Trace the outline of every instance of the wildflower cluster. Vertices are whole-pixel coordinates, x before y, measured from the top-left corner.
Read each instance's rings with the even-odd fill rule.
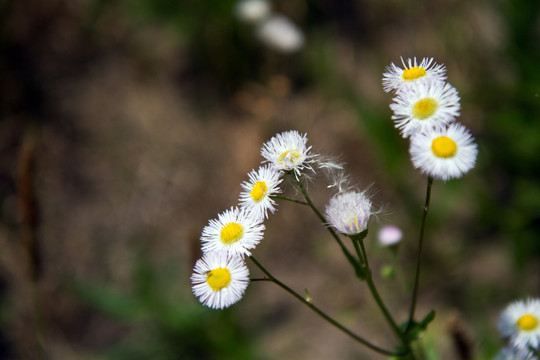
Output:
[[[289,18],[282,14],[273,12],[271,4],[268,0],[239,0],[235,7],[236,16],[242,21],[254,25],[256,37],[265,45],[281,53],[292,53],[298,51],[303,45],[305,41],[303,33]]]
[[[525,360],[536,360],[540,359],[540,299],[529,298],[526,300],[516,301],[507,306],[503,311],[500,316],[498,324],[498,328],[502,336],[508,340],[508,345],[497,355],[496,360],[508,360],[512,359]]]
[[[280,185],[285,172],[291,172],[298,180],[303,169],[311,169],[312,157],[307,142],[307,136],[294,131],[288,131],[275,136],[263,145],[261,151],[265,164],[247,174],[248,180],[240,184],[243,190],[239,196],[239,205],[226,210],[213,219],[203,228],[201,238],[203,257],[196,262],[191,279],[195,296],[204,304],[212,308],[223,309],[235,303],[241,299],[249,281],[249,273],[244,261],[244,256],[251,256],[251,251],[262,241],[265,228],[263,223],[270,213],[274,213],[277,205],[272,196],[281,193]]]
[[[411,139],[409,151],[413,165],[424,173],[433,178],[441,180],[447,180],[460,177],[474,167],[477,154],[477,147],[469,131],[462,125],[456,122],[456,117],[460,115],[460,100],[457,90],[446,81],[446,70],[444,66],[434,62],[432,58],[424,58],[419,64],[415,58],[406,62],[402,59],[403,69],[392,63],[383,75],[383,89],[387,92],[392,91],[396,94],[390,107],[393,112],[392,118],[402,137]]]
[[[332,183],[329,187],[335,187],[339,190],[326,207],[326,214],[328,221],[324,220],[325,225],[331,226],[341,233],[352,235],[360,233],[367,229],[367,223],[372,212],[371,202],[364,192],[353,191],[346,185],[347,181],[343,171],[343,166],[335,161],[323,158],[312,153],[311,146],[307,145],[307,135],[293,130],[277,134],[265,143],[261,149],[264,164],[247,174],[248,180],[240,184],[243,190],[239,197],[239,204],[219,214],[204,227],[200,238],[203,257],[196,262],[191,279],[195,296],[207,307],[223,309],[233,304],[241,299],[249,281],[249,274],[243,258],[252,256],[251,251],[262,241],[265,228],[263,222],[270,214],[275,212],[277,205],[275,198],[281,192],[280,185],[285,175],[291,175],[304,192],[302,177],[306,177],[306,170],[313,174],[315,165],[330,176]]]
[[[325,320],[358,342],[381,354],[403,359],[416,359],[414,343],[436,315],[432,311],[422,319],[416,320],[415,316],[424,233],[433,179],[447,180],[460,177],[475,166],[477,147],[467,129],[455,121],[460,109],[458,92],[445,81],[445,67],[425,58],[418,64],[416,59],[409,59],[402,69],[392,63],[383,76],[383,89],[395,93],[392,118],[403,137],[410,139],[410,153],[413,164],[429,177],[420,232],[417,261],[408,318],[402,323],[397,322],[380,295],[372,275],[364,242],[367,235],[369,222],[375,212],[372,201],[365,191],[359,191],[349,184],[343,165],[333,159],[312,153],[306,134],[293,130],[277,134],[261,146],[262,166],[246,174],[248,179],[241,184],[242,190],[237,205],[225,210],[203,228],[200,239],[203,257],[196,262],[191,278],[194,295],[206,306],[221,309],[231,306],[241,299],[250,281],[261,280],[273,282],[308,307]],[[302,296],[276,278],[255,259],[252,252],[263,239],[265,228],[264,222],[277,208],[277,200],[289,201],[310,207],[338,245],[360,281],[364,281],[385,320],[401,344],[391,350],[380,347],[357,335],[318,308],[309,294]],[[336,192],[323,211],[319,211],[311,199],[304,185],[306,178],[320,171],[329,178],[329,188]],[[379,243],[395,253],[404,234],[396,226],[385,226],[378,234]],[[538,346],[538,332],[535,333],[539,316],[532,312],[529,317],[513,321],[534,334],[518,343]],[[300,200],[283,196],[280,186],[286,176],[304,198]],[[264,278],[250,279],[245,261],[247,257],[264,274]],[[243,5],[255,5],[254,0],[243,0]]]

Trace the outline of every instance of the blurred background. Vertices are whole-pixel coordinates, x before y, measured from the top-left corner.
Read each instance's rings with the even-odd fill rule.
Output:
[[[540,2],[536,0],[417,0],[410,2],[391,0],[272,0],[271,11],[289,19],[286,43],[269,40],[261,26],[241,17],[235,0],[10,0],[0,2],[0,359],[384,359],[338,332],[272,283],[252,283],[241,301],[224,312],[204,308],[193,296],[189,279],[194,262],[200,257],[200,232],[210,219],[236,203],[247,173],[260,165],[259,147],[275,133],[293,128],[307,135],[315,153],[339,156],[359,189],[368,188],[381,212],[371,223],[367,246],[380,290],[397,319],[406,320],[426,180],[409,162],[406,142],[393,127],[389,106],[393,97],[382,90],[381,80],[385,67],[403,57],[431,57],[447,66],[448,80],[463,98],[460,121],[470,129],[480,147],[477,166],[460,180],[434,183],[417,312],[419,319],[433,309],[438,313],[422,342],[437,359],[490,359],[504,344],[495,328],[499,313],[511,300],[540,295]],[[280,203],[278,212],[266,222],[265,239],[253,253],[273,274],[301,293],[307,288],[316,304],[361,335],[388,349],[398,343],[376,309],[364,283],[358,283],[339,249],[308,210],[293,203]],[[392,254],[375,243],[376,230],[387,223],[401,227],[405,234],[398,256],[402,267],[395,279],[381,278],[378,271],[393,262]],[[317,176],[308,186],[315,202],[322,209],[332,193]],[[262,275],[249,263],[254,278]],[[296,196],[289,185],[285,194]]]

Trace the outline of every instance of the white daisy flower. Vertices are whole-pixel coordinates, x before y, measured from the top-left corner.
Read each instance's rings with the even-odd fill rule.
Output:
[[[214,309],[224,309],[239,301],[242,297],[249,283],[249,271],[242,258],[225,252],[215,252],[206,254],[196,262],[191,278],[192,286],[192,291],[202,304]]]
[[[261,218],[268,218],[268,211],[274,214],[276,203],[270,196],[271,195],[282,192],[278,186],[282,180],[281,178],[282,172],[269,165],[259,167],[257,171],[253,170],[248,174],[249,180],[242,183],[241,185],[244,190],[240,195],[239,202],[241,207],[245,208]]]
[[[411,137],[409,150],[413,165],[424,173],[436,179],[446,180],[453,178],[459,178],[475,166],[476,159],[478,150],[473,138],[467,129],[461,124],[455,123],[444,129],[430,129],[424,132],[418,133]]]
[[[261,150],[261,154],[265,159],[265,161],[273,165],[276,169],[286,171],[294,171],[296,177],[300,177],[300,171],[306,168],[311,169],[310,163],[313,156],[309,153],[311,146],[307,147],[307,134],[301,135],[298,131],[290,130],[276,135],[264,144]]]
[[[527,350],[519,349],[514,348],[510,346],[504,348],[498,353],[497,353],[493,360],[539,360],[533,353]]]
[[[423,58],[420,64],[418,64],[416,58],[408,59],[407,65],[402,57],[401,59],[404,68],[398,67],[393,63],[385,69],[388,70],[383,74],[383,78],[382,82],[384,91],[388,92],[392,90],[398,90],[420,79],[427,80],[444,81],[446,78],[445,74],[446,70],[444,66],[434,62],[432,58]]]
[[[256,30],[256,34],[260,41],[267,46],[281,53],[292,53],[298,51],[304,44],[305,40],[303,32],[290,20],[286,17],[282,15],[273,15],[258,23]]]
[[[540,300],[530,298],[525,301],[516,301],[512,303],[504,309],[500,316],[498,324],[498,328],[502,335],[510,339],[510,343],[514,348],[525,350],[529,348],[540,349]]]
[[[398,244],[402,240],[403,234],[402,230],[396,226],[392,225],[385,225],[379,230],[378,235],[378,241],[380,245],[389,247]]]
[[[327,205],[325,210],[326,220],[328,221],[329,225],[335,228],[340,232],[349,235],[358,234],[367,229],[368,222],[372,212],[371,210],[372,204],[365,194],[354,191],[351,192],[339,193],[332,198]]]
[[[418,81],[397,92],[390,107],[393,111],[392,119],[395,123],[395,127],[399,129],[403,137],[406,138],[416,132],[424,130],[428,128],[437,127],[441,128],[445,125],[453,121],[459,115],[460,105],[460,98],[456,89],[449,84],[441,81]]]
[[[235,13],[238,18],[243,21],[247,23],[256,23],[260,21],[270,15],[271,11],[271,5],[269,1],[265,0],[241,0],[236,3],[235,9]]]
[[[265,227],[262,223],[263,219],[243,208],[231,207],[232,208],[218,215],[218,219],[214,219],[210,220],[208,225],[203,228],[201,239],[202,243],[202,251],[205,253],[217,251],[227,251],[235,255],[251,255],[249,250],[255,248],[262,239]]]

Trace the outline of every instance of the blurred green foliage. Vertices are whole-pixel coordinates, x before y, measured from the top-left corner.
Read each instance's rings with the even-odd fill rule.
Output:
[[[540,12],[540,2],[524,0],[498,2],[497,10],[503,21],[508,39],[498,55],[504,67],[498,76],[492,73],[490,68],[481,64],[489,59],[484,56],[477,57],[479,63],[475,63],[478,74],[474,80],[473,99],[482,108],[485,126],[479,137],[480,149],[480,169],[488,187],[478,187],[478,232],[486,231],[506,235],[506,239],[512,242],[513,258],[517,270],[531,271],[526,265],[532,261],[537,262],[540,258],[540,185],[539,177],[540,161],[540,92],[540,35],[538,31]],[[512,77],[510,81],[504,78],[508,75]]]
[[[223,360],[244,360],[261,359],[261,355],[254,351],[252,336],[246,329],[239,326],[234,315],[234,309],[230,309],[218,311],[207,308],[198,303],[189,291],[186,281],[178,281],[178,276],[185,277],[185,273],[178,272],[178,266],[157,266],[149,262],[145,255],[141,254],[134,257],[133,291],[112,285],[87,283],[82,281],[72,282],[68,287],[81,301],[97,311],[113,319],[129,329],[117,344],[106,347],[95,355],[102,359],[119,360],[155,359],[160,360],[206,360],[216,359]]]

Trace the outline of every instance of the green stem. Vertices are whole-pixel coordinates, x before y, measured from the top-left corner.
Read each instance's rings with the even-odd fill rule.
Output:
[[[392,256],[392,265],[393,267],[396,271],[396,277],[397,281],[401,286],[405,294],[411,290],[411,286],[408,282],[408,279],[405,278],[403,269],[401,264],[399,261],[397,248],[393,248],[392,250],[391,248]]]
[[[365,269],[367,268],[366,263],[367,265],[367,259],[363,256],[365,255],[361,252],[358,242],[359,244],[359,241],[355,241],[354,236],[355,235],[351,236],[351,239],[356,252],[357,256],[361,263],[361,266]],[[367,231],[366,234],[367,236]]]
[[[376,288],[371,276],[371,271],[368,264],[367,255],[364,248],[363,241],[352,239],[360,264],[357,262],[347,249],[339,238],[336,232],[330,227],[327,228],[338,243],[347,258],[355,268],[357,276],[361,279],[366,279],[371,292],[377,304],[393,330],[404,345],[409,353],[413,356],[408,341],[396,323],[384,304]],[[296,179],[296,181],[300,190],[304,196],[308,205],[315,213],[324,224],[327,224],[326,220],[314,205],[305,188],[300,180]],[[364,237],[367,235],[367,231],[366,231],[358,235]],[[361,249],[357,248],[360,244]]]
[[[361,252],[362,257],[364,262],[365,268],[366,281],[374,299],[385,318],[395,333],[412,356],[412,351],[409,343],[407,339],[404,334],[394,320],[393,317],[385,305],[377,289],[373,280],[371,270],[369,266],[367,254],[363,240],[364,236],[362,232],[361,234],[351,236],[352,241],[359,244]]]
[[[309,205],[308,203],[303,201],[290,198],[282,196],[276,195],[270,195],[270,198],[279,200],[283,200],[300,204],[305,205]]]
[[[264,273],[268,280],[274,283],[290,294],[313,311],[318,315],[331,324],[358,342],[371,349],[381,354],[391,356],[404,356],[404,353],[395,353],[391,351],[383,349],[373,344],[361,337],[357,335],[332,318],[317,307],[286,285],[272,275],[252,256],[250,256],[251,261]]]
[[[360,264],[356,261],[354,257],[345,246],[333,228],[329,226],[326,226],[326,228],[337,242],[345,256],[354,268],[356,274],[358,278],[363,279],[363,270]],[[329,224],[324,217],[315,206],[305,188],[300,180],[295,178],[296,182],[306,201],[308,206],[309,206],[324,225]]]
[[[417,300],[419,283],[421,263],[424,239],[425,228],[426,220],[429,208],[431,195],[431,191],[433,182],[433,178],[428,175],[428,180],[427,185],[425,202],[423,210],[419,240],[417,260],[413,290],[411,304],[407,326],[406,331],[408,331],[412,325],[414,318]]]

